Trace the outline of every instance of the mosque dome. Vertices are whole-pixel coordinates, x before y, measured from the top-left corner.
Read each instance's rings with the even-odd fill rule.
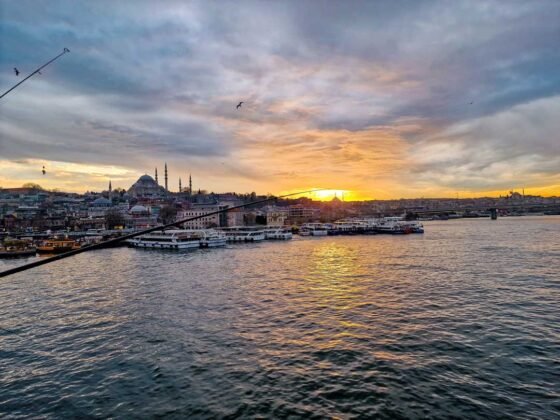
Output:
[[[132,214],[138,215],[145,214],[149,213],[149,209],[144,206],[140,205],[135,205],[128,211]]]
[[[100,197],[98,198],[92,202],[92,206],[97,207],[108,207],[112,205],[112,204],[111,200],[109,200],[103,197]]]
[[[155,183],[155,180],[150,176],[146,174],[139,178],[137,182],[146,183]]]
[[[131,197],[140,198],[161,198],[166,196],[166,192],[164,188],[156,183],[156,181],[148,174],[143,175],[131,186],[127,192]]]

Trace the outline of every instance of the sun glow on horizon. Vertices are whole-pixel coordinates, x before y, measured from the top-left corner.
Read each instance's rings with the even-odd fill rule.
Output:
[[[356,198],[354,192],[350,190],[326,189],[314,188],[310,188],[306,190],[312,192],[302,193],[300,197],[306,197],[316,201],[330,201],[336,198],[340,200],[350,200]],[[297,192],[297,190],[286,192],[284,193],[286,194]],[[297,196],[293,197],[297,199]]]

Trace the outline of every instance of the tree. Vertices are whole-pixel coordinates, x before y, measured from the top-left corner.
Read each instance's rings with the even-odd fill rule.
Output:
[[[34,183],[29,182],[31,183],[26,183],[22,185],[22,188],[27,188],[34,189],[43,190],[45,189],[38,184]]]
[[[177,214],[177,209],[173,206],[166,206],[161,208],[159,216],[161,220],[164,224],[172,223],[175,219]]]
[[[119,211],[118,209],[114,208],[112,208],[107,211],[105,215],[105,224],[107,229],[113,229],[118,226],[124,226],[125,222],[125,220],[123,216]]]
[[[113,190],[113,194],[114,196],[117,195],[121,197],[127,192],[124,188],[120,188],[118,187],[114,189]]]

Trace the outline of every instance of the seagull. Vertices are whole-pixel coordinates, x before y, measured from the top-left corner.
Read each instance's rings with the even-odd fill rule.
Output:
[[[18,69],[14,67],[14,71],[17,77],[18,75],[19,77],[19,73],[20,73]]]
[[[236,107],[236,109],[239,109],[242,105],[244,102],[242,101],[240,102],[239,103]]]
[[[46,173],[45,166],[43,166],[42,169],[42,174],[45,175]]]

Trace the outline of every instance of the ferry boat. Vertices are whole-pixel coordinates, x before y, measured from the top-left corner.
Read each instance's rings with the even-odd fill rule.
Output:
[[[324,224],[320,223],[306,223],[301,226],[299,230],[299,235],[304,236],[328,236],[328,229]]]
[[[74,249],[80,249],[80,244],[73,240],[69,239],[50,239],[42,242],[42,244],[37,247],[37,253],[58,254],[70,251]]]
[[[410,233],[424,233],[424,229],[423,224],[416,221],[405,221],[400,223],[402,224],[402,225],[408,228],[413,232]]]
[[[22,240],[6,239],[3,244],[0,248],[0,258],[9,258],[30,256],[34,256],[36,253],[36,247],[32,246],[29,241]]]
[[[378,233],[400,234],[419,233],[424,233],[424,228],[422,224],[416,221],[407,221],[400,217],[386,217],[381,219],[377,225],[376,229]]]
[[[292,239],[292,232],[283,228],[279,227],[277,228],[269,228],[265,229],[265,239],[270,240],[287,240]]]
[[[355,220],[343,220],[337,221],[332,224],[332,229],[329,229],[329,235],[345,235],[368,234],[376,234],[375,230],[378,224],[375,221],[367,219],[357,219]]]
[[[378,222],[376,229],[377,233],[400,234],[412,233],[411,229],[407,228],[402,224],[403,218],[401,217],[385,217]]]
[[[240,226],[238,227],[225,227],[220,229],[222,233],[226,235],[226,240],[229,242],[257,242],[265,240],[265,232],[262,228],[258,227],[244,227]]]
[[[225,235],[221,232],[213,230],[201,230],[202,236],[200,242],[200,247],[202,248],[219,247],[226,246],[227,239]]]
[[[204,238],[202,231],[173,229],[174,230],[157,231],[138,236],[138,237],[125,240],[130,245],[139,248],[162,249],[175,249],[173,250],[199,248],[203,246],[201,242]]]

